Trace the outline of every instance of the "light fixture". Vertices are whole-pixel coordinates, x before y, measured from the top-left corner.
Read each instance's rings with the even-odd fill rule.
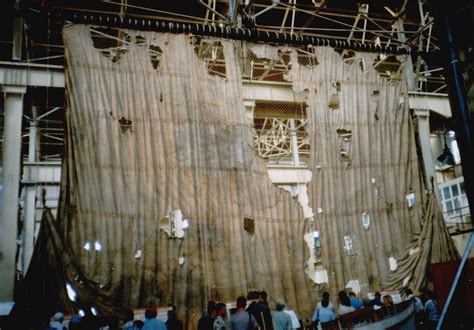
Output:
[[[444,166],[449,165],[455,165],[455,162],[454,157],[452,153],[447,144],[446,135],[447,131],[445,131],[443,135],[444,137],[444,149],[443,153],[436,159]]]

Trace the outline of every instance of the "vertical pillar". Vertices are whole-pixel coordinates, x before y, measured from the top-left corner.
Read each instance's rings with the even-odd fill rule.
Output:
[[[23,96],[26,91],[26,87],[22,86],[3,86],[5,108],[4,106],[4,113],[3,161],[3,207],[1,211],[0,230],[0,303],[13,301],[13,296],[15,273],[15,259],[17,248],[17,228],[19,196],[20,167],[21,145],[21,126],[23,107]]]
[[[289,120],[290,126],[291,144],[293,160],[293,165],[298,166],[300,165],[299,156],[298,145],[296,128],[294,119],[293,118]]]
[[[436,176],[434,164],[432,155],[431,151],[430,138],[429,111],[429,110],[422,109],[415,109],[415,113],[417,117],[417,123],[419,138],[422,154],[425,172],[425,186],[428,191],[432,190],[431,181],[432,176],[436,181]],[[437,189],[435,189],[435,193],[438,194]]]
[[[34,181],[35,180],[33,171],[37,168],[32,163],[36,161],[37,137],[37,108],[33,106],[32,109],[32,116],[29,128],[29,139],[28,162],[25,181],[24,208],[24,222],[22,240],[23,247],[22,266],[23,275],[25,276],[33,253],[34,245],[34,231],[36,207],[36,185]]]
[[[243,101],[245,109],[245,111],[247,116],[253,127],[254,113],[256,103],[255,100],[245,100]]]

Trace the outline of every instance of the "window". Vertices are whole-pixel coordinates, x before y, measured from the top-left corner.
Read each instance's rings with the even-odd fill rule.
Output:
[[[313,231],[313,248],[315,260],[315,263],[317,263],[321,262],[321,242],[319,234],[319,231],[315,231],[314,233]]]
[[[353,249],[352,238],[349,236],[344,236],[344,249],[347,255],[353,256]]]
[[[461,177],[456,179],[439,185],[439,197],[441,200],[444,215],[446,220],[452,223],[470,222],[470,215],[469,206],[466,194],[464,187],[464,181],[463,177]]]

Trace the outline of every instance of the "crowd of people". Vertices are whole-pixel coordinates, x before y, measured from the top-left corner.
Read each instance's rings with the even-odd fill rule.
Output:
[[[277,300],[273,312],[270,308],[265,291],[252,291],[246,297],[241,296],[236,299],[236,307],[228,310],[226,304],[209,301],[206,309],[198,323],[198,330],[248,330],[252,329],[271,330],[289,330],[299,328],[303,328],[296,313],[286,309],[284,300]],[[167,321],[163,322],[157,318],[157,308],[146,308],[144,321],[136,320],[133,311],[128,311],[124,316],[123,326],[119,327],[117,319],[73,316],[69,323],[69,330],[88,329],[165,330],[183,330],[183,322],[177,319],[176,309],[174,307],[167,312]],[[339,316],[365,308],[370,307],[376,310],[385,307],[395,306],[391,295],[382,295],[377,291],[371,300],[362,300],[353,292],[340,291],[337,295],[336,305],[332,303],[328,292],[323,292],[320,301],[314,310],[309,329],[321,329],[324,324],[333,321]],[[417,329],[434,329],[439,318],[437,303],[433,292],[426,289],[420,290],[419,295],[415,296],[411,289],[406,289],[407,298],[414,301]],[[66,328],[63,324],[64,315],[59,312],[54,314],[51,322],[47,330],[65,330]],[[91,323],[94,319],[95,323]]]

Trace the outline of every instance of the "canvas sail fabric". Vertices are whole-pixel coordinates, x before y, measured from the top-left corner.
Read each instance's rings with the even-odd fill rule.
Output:
[[[413,130],[407,99],[406,81],[390,81],[372,68],[376,54],[356,54],[349,64],[340,54],[330,49],[316,49],[319,65],[312,67],[300,66],[295,59],[292,72],[293,88],[298,92],[308,89],[308,98],[311,144],[314,148],[314,154],[309,163],[314,175],[308,187],[310,198],[324,248],[322,252],[323,263],[328,270],[330,286],[343,288],[351,281],[356,281],[362,289],[381,290],[390,272],[389,257],[396,259],[402,257],[405,247],[411,240],[412,232],[420,232],[423,201]],[[412,208],[407,208],[406,195],[413,192],[417,201]],[[364,213],[368,214],[371,223],[367,229],[363,226],[362,217]]]
[[[430,264],[455,260],[459,259],[459,254],[450,236],[442,215],[437,198],[435,193],[430,193],[423,217],[423,227],[421,232],[415,236],[415,240],[410,243],[405,250],[405,255],[399,262],[399,269],[395,272],[391,273],[385,285],[388,289],[404,287],[410,286],[417,290],[428,285],[428,280],[426,274],[428,273]]]
[[[314,221],[305,218],[301,207],[291,195],[271,184],[265,164],[253,151],[254,130],[244,111],[238,49],[232,41],[222,40],[226,66],[226,79],[209,75],[204,61],[197,57],[189,36],[122,30],[128,38],[120,57],[109,58],[94,47],[89,26],[73,25],[65,28],[63,32],[67,65],[67,144],[60,216],[55,226],[70,257],[57,261],[66,281],[75,289],[82,304],[95,306],[105,314],[112,314],[123,308],[175,304],[180,318],[190,327],[194,326],[209,299],[227,302],[251,290],[266,290],[274,299],[281,298],[303,318],[309,318],[322,290],[337,292],[350,281],[357,282],[364,293],[384,287],[390,272],[388,258],[401,259],[414,234],[421,231],[424,199],[419,177],[412,124],[410,120],[405,81],[391,82],[370,68],[375,55],[361,54],[349,65],[334,49],[317,48],[318,66],[308,67],[298,65],[296,50],[292,50],[292,68],[288,75],[295,91],[307,93],[309,128],[312,150],[309,167],[313,174],[309,187],[309,202],[315,212]],[[311,252],[303,236],[315,230],[320,232],[322,247],[322,266],[329,281],[316,284],[305,274]],[[171,239],[160,228],[159,221],[173,210],[180,210],[190,222],[183,239]],[[405,196],[412,191],[418,200],[412,208],[407,208]],[[70,309],[64,287],[59,287],[61,304]],[[369,213],[371,223],[367,230],[361,224],[362,213]],[[150,49],[159,49],[159,63],[150,61]],[[244,218],[255,224],[254,232],[244,229]],[[347,247],[345,235],[352,239],[351,247]],[[368,65],[361,70],[362,59]]]
[[[67,201],[62,213],[66,240],[85,277],[93,279],[117,306],[125,305],[131,307],[176,304],[179,316],[189,325],[199,319],[208,299],[229,302],[251,290],[265,289],[274,297],[283,297],[291,307],[309,314],[315,296],[314,285],[303,273],[310,252],[302,239],[307,227],[300,204],[287,193],[272,185],[263,161],[256,156],[252,146],[253,130],[244,112],[240,73],[233,42],[223,41],[226,65],[226,79],[209,75],[204,61],[198,58],[187,36],[144,32],[124,31],[132,37],[127,52],[116,63],[93,47],[89,26],[71,26],[64,29],[64,39],[67,59],[68,133],[67,182],[64,182]],[[171,239],[159,228],[158,221],[170,212],[179,209],[190,223],[183,239]],[[132,43],[139,35],[148,43],[160,47],[162,54],[158,70],[151,65],[148,46]],[[244,229],[244,218],[254,219],[255,227],[253,235]],[[83,249],[85,242],[101,243],[101,251]],[[80,297],[81,285],[70,278]],[[119,120],[126,121],[125,131]],[[142,257],[136,258],[139,249]]]
[[[410,116],[406,78],[402,71],[398,76],[383,77],[372,67],[379,55],[353,53],[350,59],[329,48],[316,48],[314,52],[320,65],[306,66],[298,64],[297,55],[293,50],[291,78],[295,92],[306,92],[308,96],[308,107],[309,133],[313,150],[309,166],[313,173],[308,191],[322,245],[322,263],[327,271],[329,285],[333,292],[346,287],[367,292],[384,289],[399,290],[409,286],[417,290],[426,278],[426,272],[418,273],[414,268],[421,267],[426,270],[431,261],[457,258],[457,253],[447,230],[440,231],[438,237],[427,236],[422,249],[431,251],[418,260],[419,265],[407,266],[404,260],[408,252],[407,248],[431,222],[430,217],[443,218],[439,208],[433,209],[437,201],[425,195],[419,171],[413,125]],[[413,274],[409,282],[393,281],[394,277],[406,277]],[[406,198],[412,193],[415,197],[415,205],[409,205]],[[363,215],[369,216],[370,224],[364,227]],[[438,226],[446,228],[443,222]]]

